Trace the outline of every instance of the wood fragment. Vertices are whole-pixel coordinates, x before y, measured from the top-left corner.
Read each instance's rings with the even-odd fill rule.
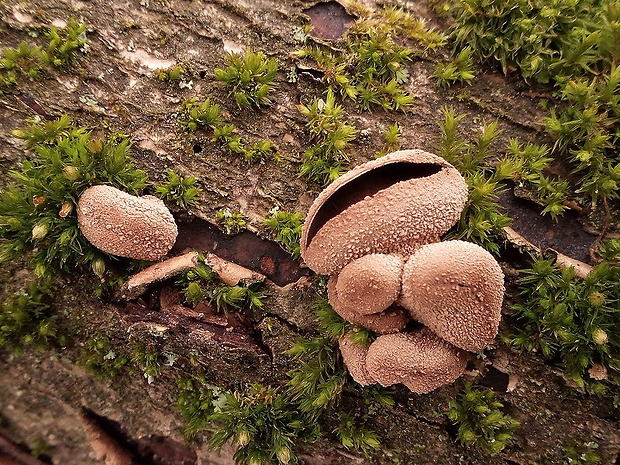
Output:
[[[45,465],[41,461],[24,451],[5,436],[0,429],[0,465]]]
[[[553,253],[556,259],[556,264],[563,269],[574,268],[576,276],[583,279],[592,271],[593,267],[588,264],[563,254],[553,249],[546,249]],[[542,250],[513,229],[509,227],[503,227],[507,240],[516,247],[522,248],[537,255],[542,254]]]
[[[234,286],[242,282],[247,283],[264,282],[266,278],[261,274],[226,260],[212,253],[205,254],[205,263],[216,273],[217,273],[222,282],[230,286]]]
[[[196,267],[197,261],[198,253],[194,251],[155,264],[141,271],[133,276],[127,281],[123,285],[118,293],[118,298],[124,300],[131,300],[135,299],[145,292],[149,285],[154,283],[163,281],[177,275]]]
[[[105,459],[105,465],[132,465],[133,454],[128,451],[104,430],[87,412],[83,410],[80,414],[80,418],[82,426],[98,460]]]

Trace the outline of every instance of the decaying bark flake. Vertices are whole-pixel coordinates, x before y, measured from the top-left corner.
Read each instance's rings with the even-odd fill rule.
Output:
[[[196,267],[198,254],[197,252],[190,252],[180,256],[171,258],[162,262],[157,263],[141,271],[133,276],[123,285],[118,294],[121,300],[132,300],[138,297],[145,292],[148,286],[154,283],[163,281],[177,275]]]
[[[205,263],[216,273],[217,273],[222,282],[230,286],[235,286],[241,282],[248,283],[264,282],[265,276],[261,274],[221,258],[212,253],[205,254]]]
[[[574,268],[576,277],[583,279],[592,271],[593,267],[590,265],[565,255],[553,249],[549,249],[556,257],[556,264],[560,267],[565,269],[570,268]],[[538,255],[542,253],[541,249],[527,240],[520,234],[510,227],[503,227],[507,240],[516,247],[521,248]]]
[[[123,447],[103,429],[83,410],[80,414],[80,418],[83,428],[98,460],[105,459],[105,465],[132,465],[133,455]]]
[[[16,445],[2,434],[0,430],[0,465],[45,465],[41,461],[23,451]]]

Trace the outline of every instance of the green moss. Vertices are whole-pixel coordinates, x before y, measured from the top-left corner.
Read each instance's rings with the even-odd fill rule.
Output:
[[[53,68],[65,68],[77,64],[82,56],[88,49],[88,41],[85,34],[86,24],[72,18],[66,27],[62,28],[52,27],[46,35],[48,41],[45,50],[40,46],[36,46],[23,41],[15,48],[5,47],[0,58],[0,94],[17,84],[20,78],[26,78],[30,80],[37,79],[48,65]]]
[[[131,357],[131,362],[139,368],[143,373],[149,384],[152,383],[161,370],[164,365],[169,362],[169,358],[157,348],[142,342],[138,342]]]
[[[55,323],[56,318],[50,306],[50,295],[52,291],[48,284],[33,281],[24,289],[14,294],[0,305],[0,347],[8,347],[18,354],[27,347],[33,347],[39,350],[43,350],[51,343],[64,344],[64,336],[58,336]]]
[[[194,176],[183,177],[173,170],[167,169],[167,182],[156,187],[156,195],[167,203],[179,207],[186,208],[191,205],[195,205],[199,198],[201,191],[197,184],[197,180]]]
[[[114,258],[98,250],[85,239],[78,227],[76,210],[79,197],[91,185],[106,184],[134,194],[146,186],[146,176],[144,172],[135,168],[129,159],[129,140],[95,139],[87,129],[74,126],[67,117],[63,115],[59,120],[35,124],[24,130],[14,131],[13,135],[23,140],[34,153],[32,158],[23,162],[20,170],[8,172],[13,182],[0,195],[0,261],[12,260],[25,253],[31,252],[31,262],[38,276],[51,275],[58,270],[72,272],[84,264],[95,265],[102,260]]]
[[[208,98],[199,104],[194,97],[183,101],[180,108],[181,124],[191,131],[195,131],[199,128],[213,130],[217,127],[222,124],[220,105],[214,103]]]
[[[170,83],[177,83],[181,82],[184,77],[186,73],[185,67],[181,64],[177,64],[165,69],[157,69],[155,72],[159,80],[164,81]]]
[[[217,221],[224,229],[228,235],[233,235],[237,234],[246,227],[246,218],[242,213],[238,212],[233,212],[227,208],[223,208],[216,212],[216,217]]]
[[[212,103],[209,98],[200,104],[193,98],[184,101],[181,107],[181,122],[185,127],[191,131],[199,129],[205,129],[213,132],[213,136],[212,141],[218,142],[229,151],[234,154],[241,156],[245,161],[253,163],[264,162],[271,156],[277,159],[275,147],[270,140],[262,139],[251,142],[247,142],[240,136],[236,134],[234,125],[226,123],[221,116],[220,105]]]
[[[618,198],[620,175],[620,159],[616,137],[620,127],[618,95],[620,83],[619,53],[620,33],[620,2],[557,0],[549,1],[499,0],[466,0],[454,6],[455,21],[453,34],[457,44],[461,46],[468,45],[480,59],[500,62],[505,73],[515,66],[524,77],[555,84],[560,98],[565,104],[551,110],[551,115],[544,120],[547,131],[558,140],[553,148],[560,158],[568,160],[574,172],[580,176],[575,192],[587,194],[594,205],[602,198],[607,209],[607,199]]]
[[[210,440],[211,447],[220,448],[231,439],[237,446],[234,458],[238,463],[251,465],[258,464],[292,464],[297,462],[294,452],[295,445],[301,446],[316,439],[320,431],[320,426],[298,410],[294,404],[290,403],[285,395],[270,387],[254,384],[243,392],[227,393],[223,403],[211,418],[218,427]]]
[[[395,403],[385,389],[374,386],[363,388],[349,380],[337,346],[337,334],[331,329],[332,335],[297,341],[289,352],[300,365],[289,373],[289,381],[283,389],[255,384],[234,391],[222,389],[210,384],[205,376],[199,376],[192,380],[182,380],[179,385],[181,390],[176,406],[187,425],[186,434],[191,437],[200,431],[207,430],[213,432],[209,446],[219,448],[231,440],[236,447],[235,460],[242,465],[269,464],[297,464],[295,450],[333,431],[337,440],[346,448],[368,454],[380,446],[378,434],[367,427],[370,412],[375,413],[381,408],[391,408]],[[345,388],[354,391],[363,398],[366,406],[365,413],[355,414],[338,408]],[[334,317],[323,317],[323,327],[330,327]]]
[[[620,191],[620,157],[616,135],[620,132],[620,66],[613,66],[608,74],[590,79],[578,78],[571,79],[562,86],[561,96],[566,105],[558,110],[552,110],[550,116],[545,119],[546,129],[557,139],[555,147],[556,151],[569,159],[573,172],[580,176],[577,192],[587,194],[595,205],[599,199],[617,199]]]
[[[47,35],[49,40],[44,61],[48,64],[58,68],[64,68],[75,65],[79,62],[81,55],[87,51],[89,42],[86,36],[86,24],[75,19],[71,18],[66,26],[62,28],[52,27]]]
[[[449,62],[438,63],[435,68],[434,75],[440,87],[447,87],[455,83],[462,83],[471,84],[471,82],[475,77],[475,71],[473,67],[473,62],[472,58],[473,50],[468,46],[461,50],[455,58]]]
[[[113,348],[110,339],[104,335],[98,335],[87,340],[85,344],[83,353],[78,361],[82,365],[98,379],[114,378],[127,365],[129,361],[128,357],[119,350]]]
[[[239,108],[245,108],[253,106],[258,107],[271,104],[269,95],[275,88],[274,80],[278,70],[278,62],[274,59],[269,59],[261,52],[255,53],[249,50],[242,55],[232,52],[227,56],[227,67],[223,69],[215,69],[215,78],[229,87],[229,96],[233,97]]]
[[[401,9],[391,8],[376,12],[361,7],[357,13],[360,17],[346,33],[338,47],[330,47],[320,44],[305,47],[295,53],[299,57],[310,57],[324,73],[323,79],[331,91],[353,100],[364,110],[380,107],[386,110],[402,110],[411,105],[415,99],[404,88],[409,79],[409,72],[405,64],[423,50],[440,46],[445,42],[443,36],[425,27],[423,20],[417,19]],[[416,49],[401,44],[407,40],[420,47]]]
[[[301,232],[303,224],[303,215],[299,213],[281,211],[276,208],[270,211],[267,216],[263,221],[263,225],[271,237],[282,245],[285,250],[295,259],[300,259],[300,246]]]
[[[501,411],[503,404],[495,399],[495,394],[490,390],[474,386],[469,382],[465,382],[463,390],[455,400],[450,401],[450,408],[447,412],[448,419],[458,427],[457,438],[466,447],[476,446],[492,454],[498,453],[511,443],[515,431],[520,423]]]
[[[234,309],[248,308],[252,310],[263,308],[267,294],[262,291],[262,283],[254,283],[248,284],[240,283],[234,286],[230,286],[222,283],[217,274],[210,269],[204,262],[204,256],[199,255],[196,268],[188,271],[177,281],[177,285],[181,286],[187,303],[193,306],[204,300],[214,303],[218,312],[224,312]]]
[[[464,115],[456,115],[454,110],[447,107],[443,109],[444,115],[444,122],[440,124],[441,132],[440,142],[437,148],[437,154],[445,159],[456,167],[464,177],[469,187],[469,195],[466,205],[456,226],[450,237],[469,240],[495,252],[499,251],[499,240],[503,235],[503,227],[508,226],[511,221],[497,201],[498,197],[503,190],[501,181],[514,173],[512,169],[509,174],[498,169],[494,174],[491,168],[484,164],[492,155],[489,149],[490,144],[494,141],[499,133],[496,122],[485,125],[474,144],[462,138],[458,132],[458,126]]]
[[[382,148],[375,154],[375,158],[379,158],[388,154],[395,151],[399,150],[402,136],[402,127],[396,122],[388,128],[384,135],[384,144]]]
[[[515,329],[509,339],[516,346],[529,352],[536,352],[548,359],[560,362],[569,377],[581,386],[587,386],[593,393],[601,393],[606,388],[603,384],[588,377],[587,372],[595,362],[600,364],[607,370],[610,381],[616,384],[620,383],[620,338],[616,330],[620,324],[620,267],[604,263],[599,265],[583,280],[576,279],[573,268],[562,270],[550,260],[537,258],[529,269],[520,270],[519,284],[522,296],[521,301],[514,306],[516,313]]]
[[[299,105],[298,109],[307,119],[307,126],[311,135],[311,141],[314,145],[304,153],[304,161],[300,170],[300,176],[324,186],[335,180],[347,170],[349,158],[346,152],[347,147],[355,138],[357,131],[355,127],[346,123],[343,119],[343,108],[336,103],[334,94],[329,90],[325,101],[321,99],[316,99],[308,105]]]
[[[500,62],[505,74],[515,65],[525,78],[534,78],[540,82],[561,81],[568,77],[585,73],[595,73],[608,67],[609,63],[618,63],[618,45],[620,34],[617,24],[620,13],[620,7],[617,2],[559,0],[546,1],[542,0],[527,1],[523,0],[465,0],[455,4],[453,11],[455,19],[453,34],[457,44],[471,47],[480,59]],[[546,40],[539,40],[543,35]]]
[[[581,442],[577,441],[563,448],[564,453],[563,456],[563,463],[569,465],[592,465],[600,463],[601,460],[597,452],[599,445],[595,442]]]
[[[544,174],[553,159],[548,156],[549,151],[546,146],[530,144],[522,145],[515,139],[511,139],[505,155],[498,154],[490,148],[500,133],[496,122],[485,124],[473,143],[460,136],[459,125],[464,116],[455,114],[455,110],[447,107],[443,109],[444,121],[440,123],[441,133],[437,154],[455,166],[465,178],[469,188],[469,197],[455,229],[450,234],[451,238],[465,239],[477,243],[494,252],[498,252],[500,241],[504,234],[502,229],[510,224],[511,220],[504,212],[498,201],[498,197],[505,189],[504,181],[511,180],[529,192],[544,208],[541,213],[551,215],[554,219],[566,210],[565,203],[567,199],[568,183],[554,179]]]

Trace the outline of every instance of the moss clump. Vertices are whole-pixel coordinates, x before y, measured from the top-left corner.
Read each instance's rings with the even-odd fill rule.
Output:
[[[212,142],[218,142],[224,147],[232,153],[241,156],[245,161],[255,163],[260,162],[264,162],[271,156],[276,158],[276,149],[272,142],[265,139],[261,139],[251,142],[245,140],[235,132],[235,125],[226,123],[222,118],[219,104],[212,103],[210,98],[201,103],[192,98],[185,101],[181,106],[181,123],[192,132],[198,129],[205,129],[213,132]]]
[[[135,168],[129,158],[129,140],[113,138],[95,139],[87,129],[74,126],[68,117],[64,116],[57,120],[35,124],[24,130],[14,131],[13,135],[23,140],[34,155],[30,160],[24,161],[20,170],[10,172],[9,176],[13,181],[0,196],[0,261],[12,260],[27,252],[33,252],[31,261],[36,273],[41,276],[50,276],[57,270],[71,272],[81,265],[87,264],[101,268],[100,261],[112,257],[98,250],[87,241],[79,230],[76,211],[79,197],[91,185],[108,184],[133,194],[137,193],[146,186],[146,176],[144,172]]]
[[[620,383],[620,338],[616,329],[620,326],[620,267],[605,263],[598,265],[584,280],[576,280],[573,268],[562,270],[550,260],[537,258],[529,269],[521,270],[519,284],[523,300],[515,305],[516,314],[515,329],[509,340],[518,347],[529,352],[536,352],[551,360],[559,361],[566,371],[567,376],[581,386],[587,386],[592,392],[601,393],[605,390],[604,384],[589,378],[586,373],[594,363],[601,364],[607,372],[610,381],[616,384]]]
[[[210,384],[205,376],[198,376],[195,380],[180,380],[181,391],[176,406],[187,425],[186,434],[191,437],[199,431],[210,430],[213,434],[209,445],[218,449],[230,440],[238,448],[234,458],[242,465],[269,464],[293,464],[298,462],[294,450],[316,440],[333,425],[334,437],[345,447],[368,454],[380,447],[378,434],[367,428],[368,414],[352,414],[348,411],[337,409],[345,387],[354,390],[363,397],[369,411],[378,411],[378,406],[392,407],[395,403],[385,390],[376,387],[364,388],[352,384],[348,385],[347,373],[337,348],[337,335],[297,341],[288,353],[299,361],[299,366],[289,373],[289,381],[285,388],[274,388],[258,384],[254,384],[235,391],[224,390]],[[324,320],[323,326],[331,326],[332,322]]]
[[[227,67],[223,69],[215,69],[215,77],[229,88],[229,95],[234,98],[239,108],[245,108],[253,106],[258,107],[271,104],[269,95],[275,88],[274,80],[278,70],[278,62],[274,59],[269,59],[261,52],[255,53],[249,50],[243,55],[232,52],[227,56]]]
[[[594,205],[600,200],[617,199],[620,191],[620,154],[617,135],[620,131],[620,66],[615,66],[605,75],[589,79],[583,78],[575,78],[562,85],[561,96],[566,105],[558,110],[552,110],[551,115],[544,120],[547,131],[556,138],[555,148],[558,153],[566,154],[574,173],[580,176],[577,192],[587,194]]]
[[[504,181],[511,180],[528,190],[539,203],[545,206],[542,213],[549,214],[554,218],[563,213],[568,186],[566,182],[553,179],[543,174],[552,160],[548,155],[548,147],[530,144],[524,146],[511,139],[506,155],[498,157],[491,149],[491,145],[497,138],[500,133],[496,122],[484,125],[476,140],[471,142],[463,138],[458,131],[459,125],[464,116],[455,114],[454,108],[443,108],[444,120],[440,125],[441,131],[440,141],[437,147],[437,153],[457,168],[464,177],[469,187],[469,197],[460,219],[450,237],[472,241],[494,252],[499,250],[499,241],[503,236],[503,228],[510,224],[511,220],[504,212],[497,200],[505,188]],[[489,161],[494,158],[500,158],[492,166]]]
[[[458,397],[450,402],[450,408],[447,413],[448,419],[458,427],[457,438],[466,447],[475,446],[493,454],[499,453],[511,443],[515,431],[520,423],[501,411],[503,404],[495,399],[495,395],[492,390],[476,387],[467,381]]]
[[[303,225],[303,217],[301,213],[297,213],[281,211],[277,209],[272,209],[263,221],[263,225],[271,237],[282,245],[285,250],[295,259],[299,259],[301,254],[300,249],[301,232]]]
[[[475,77],[475,73],[472,56],[473,50],[469,46],[462,49],[452,61],[439,63],[435,67],[434,75],[440,87],[447,87],[456,83],[462,83],[471,84],[471,82]]]
[[[349,159],[346,153],[346,149],[350,142],[354,140],[357,132],[355,127],[346,123],[343,119],[343,108],[336,103],[334,94],[329,90],[325,101],[321,99],[316,99],[308,105],[299,105],[298,109],[307,119],[307,126],[310,131],[313,146],[305,151],[303,163],[299,175],[322,186],[326,185],[338,178],[348,169],[348,163]]]
[[[183,177],[173,170],[168,169],[166,182],[156,187],[156,192],[157,196],[169,204],[175,205],[177,207],[186,208],[191,205],[195,205],[199,198],[201,191],[197,184],[197,180],[194,176]]]
[[[310,57],[324,74],[323,78],[330,91],[353,100],[365,111],[380,107],[386,110],[402,110],[413,104],[414,98],[404,88],[409,79],[409,73],[406,64],[421,51],[403,44],[409,41],[422,47],[422,49],[438,47],[445,42],[445,37],[425,27],[423,20],[417,19],[401,9],[389,8],[376,13],[360,7],[358,13],[360,18],[346,33],[342,40],[333,48],[321,44],[307,45],[295,53],[299,57]]]
[[[177,64],[165,69],[158,69],[155,71],[156,75],[160,81],[164,81],[170,83],[179,83],[184,77],[186,73],[185,67],[181,64]]]
[[[581,442],[577,441],[563,448],[563,455],[564,463],[568,465],[594,465],[600,463],[601,461],[600,457],[597,452],[599,444],[595,442]]]
[[[128,364],[129,358],[119,350],[113,349],[110,339],[104,335],[97,335],[87,340],[84,347],[84,351],[78,362],[82,365],[98,379],[103,379],[112,378],[118,375],[121,370]]]
[[[170,364],[170,357],[163,353],[157,348],[142,342],[138,342],[131,357],[131,363],[135,365],[138,369],[142,371],[149,384],[153,382],[155,378],[160,372],[162,368],[166,363]]]
[[[399,150],[402,136],[402,127],[396,122],[388,128],[384,135],[384,144],[382,148],[375,154],[375,158],[379,158],[388,154],[395,151]]]
[[[246,227],[246,218],[242,213],[238,212],[233,212],[227,208],[223,208],[216,212],[216,217],[217,221],[224,229],[228,235],[233,235],[237,234]]]
[[[49,41],[46,52],[45,58],[45,62],[57,68],[65,68],[77,64],[81,57],[81,55],[87,51],[89,42],[86,36],[86,24],[75,19],[71,18],[66,26],[62,28],[52,27],[47,35]]]
[[[490,61],[499,61],[505,74],[515,65],[525,78],[533,78],[540,82],[563,81],[573,76],[585,73],[595,73],[604,69],[611,63],[617,63],[620,57],[617,45],[620,32],[615,25],[620,17],[620,8],[616,2],[603,2],[599,0],[549,0],[465,0],[455,4],[453,10],[454,18],[453,36],[458,45],[471,47],[479,58]]]
[[[225,312],[234,309],[248,308],[252,310],[262,308],[267,295],[261,290],[263,283],[253,283],[248,285],[241,283],[232,287],[222,283],[218,275],[214,272],[204,262],[204,256],[198,255],[197,266],[193,269],[188,271],[177,281],[177,285],[181,286],[184,294],[186,303],[193,306],[205,300],[214,303],[218,312]]]
[[[14,294],[6,301],[0,305],[0,347],[8,347],[18,354],[27,347],[33,347],[39,350],[43,350],[52,342],[64,343],[64,337],[57,335],[55,322],[56,318],[49,304],[51,289],[48,284],[33,281],[24,289]]]
[[[45,68],[49,66],[53,68],[66,68],[77,64],[83,54],[87,52],[89,42],[85,36],[86,24],[72,18],[66,27],[62,28],[52,27],[46,35],[48,40],[46,47],[36,46],[23,41],[15,48],[5,47],[0,58],[0,94],[17,84],[20,78],[26,78],[30,80],[37,79]]]
[[[478,58],[491,61],[499,61],[505,74],[515,66],[523,77],[555,84],[560,98],[565,105],[558,106],[544,122],[548,132],[557,139],[554,150],[563,159],[568,160],[575,173],[581,176],[576,191],[587,194],[594,205],[602,198],[608,219],[611,214],[606,200],[618,198],[620,187],[620,160],[617,135],[620,127],[618,92],[620,88],[619,48],[620,38],[620,2],[605,2],[598,0],[575,1],[569,0],[535,1],[513,0],[466,0],[455,4],[453,11],[455,18],[453,33],[457,45],[470,47]]]

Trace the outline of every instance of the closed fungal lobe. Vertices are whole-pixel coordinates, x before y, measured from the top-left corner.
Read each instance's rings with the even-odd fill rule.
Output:
[[[178,230],[172,214],[161,200],[153,196],[136,197],[110,186],[100,185],[88,188],[81,196],[78,203],[78,221],[80,229],[88,241],[100,250],[116,256],[144,260],[155,261],[166,255],[175,243]]]

